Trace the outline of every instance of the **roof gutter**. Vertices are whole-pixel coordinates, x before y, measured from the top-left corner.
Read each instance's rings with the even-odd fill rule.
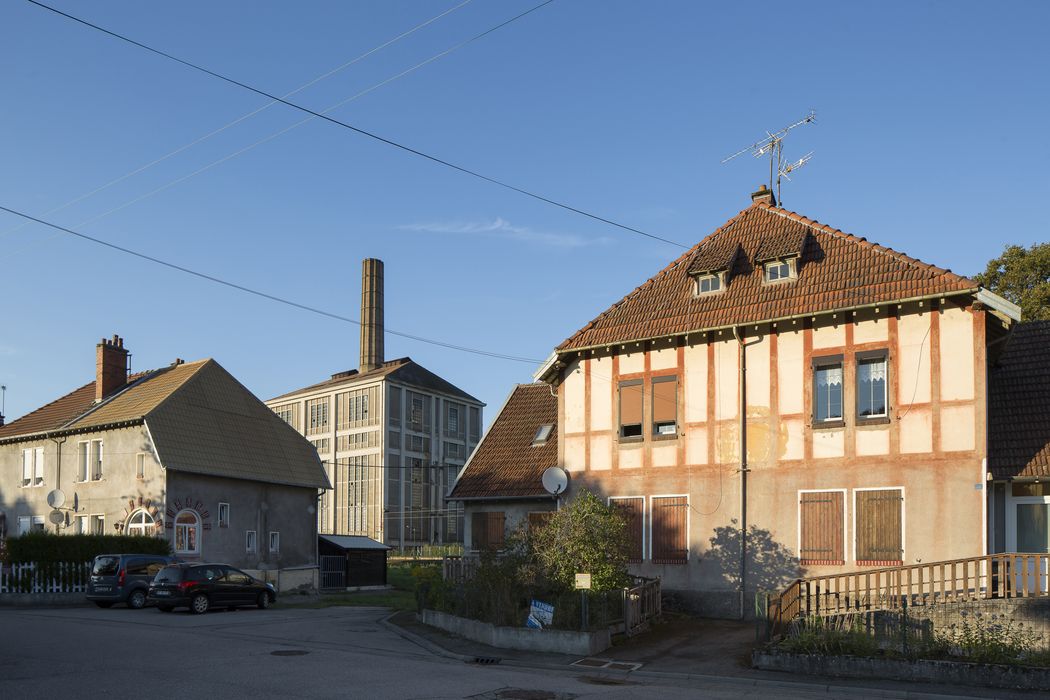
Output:
[[[446,497],[445,501],[479,502],[492,501],[513,501],[528,500],[547,501],[551,500],[551,495],[545,492],[541,494],[512,496],[485,496],[463,497],[452,495]]]
[[[639,343],[666,338],[709,332],[725,331],[752,325],[760,325],[809,318],[813,318],[866,309],[892,306],[921,301],[984,293],[998,301],[984,301],[998,308],[1003,304],[1016,307],[1004,299],[979,287],[971,289],[912,297],[895,300],[870,303],[818,311],[734,323],[673,333],[668,333],[631,339],[606,342],[562,350],[555,350],[552,356],[562,356],[585,351],[603,349],[630,343]],[[549,358],[534,376],[540,381],[544,381],[556,364]]]
[[[86,426],[75,428],[62,428],[54,430],[23,434],[0,439],[0,445],[4,445],[27,441],[49,439],[64,436],[69,436],[119,428],[134,426],[146,422],[142,416],[132,419],[111,423]]]

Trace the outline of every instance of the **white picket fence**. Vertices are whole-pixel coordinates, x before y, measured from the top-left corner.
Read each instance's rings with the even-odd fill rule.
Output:
[[[0,594],[7,593],[82,593],[86,591],[92,563],[61,563],[39,566],[35,563],[12,564],[0,566]]]

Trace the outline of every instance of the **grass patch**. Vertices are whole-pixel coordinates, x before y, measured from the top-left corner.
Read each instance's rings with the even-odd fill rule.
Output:
[[[325,594],[316,599],[306,603],[293,605],[297,607],[316,609],[340,606],[373,607],[384,607],[396,610],[416,610],[415,594],[409,591],[395,590],[382,591],[350,592]]]

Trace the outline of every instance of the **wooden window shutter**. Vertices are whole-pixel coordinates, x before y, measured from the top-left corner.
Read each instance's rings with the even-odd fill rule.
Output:
[[[471,542],[473,550],[483,550],[487,548],[487,513],[476,512],[471,515]]]
[[[673,377],[654,379],[652,384],[653,398],[653,424],[675,423],[677,419],[677,379]]]
[[[475,550],[497,550],[502,549],[504,542],[505,512],[485,512],[472,514],[472,543]]]
[[[630,538],[629,561],[635,563],[643,561],[644,553],[644,542],[643,538],[644,528],[643,512],[644,508],[644,498],[638,497],[611,499],[611,503],[625,515]]]
[[[621,437],[638,437],[642,436],[643,394],[643,386],[640,379],[620,383],[619,392]]]
[[[528,526],[530,530],[536,530],[541,528],[546,525],[549,520],[553,516],[553,512],[549,511],[544,511],[540,512],[532,512],[528,513]]]
[[[687,531],[688,515],[688,498],[683,496],[673,497],[653,497],[652,502],[652,558],[654,563],[663,564],[683,564],[687,562],[688,552],[688,535]]]
[[[856,491],[856,537],[857,545],[856,558],[859,563],[879,564],[883,563],[892,564],[901,562],[903,558],[902,523],[903,497],[900,489],[881,489],[883,490]]]
[[[844,550],[844,492],[829,491],[800,494],[800,559],[802,564],[843,564],[845,559]]]

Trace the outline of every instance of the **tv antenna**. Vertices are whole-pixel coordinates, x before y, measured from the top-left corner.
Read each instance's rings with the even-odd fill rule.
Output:
[[[807,124],[816,123],[816,112],[812,109],[805,117],[775,132],[767,132],[767,137],[740,150],[725,158],[720,162],[723,164],[749,152],[756,158],[768,156],[770,164],[769,186],[772,191],[775,183],[777,202],[781,200],[781,177],[791,181],[789,174],[796,171],[805,165],[814,156],[812,151],[796,161],[784,164],[783,159],[783,140],[789,132],[797,127]]]

